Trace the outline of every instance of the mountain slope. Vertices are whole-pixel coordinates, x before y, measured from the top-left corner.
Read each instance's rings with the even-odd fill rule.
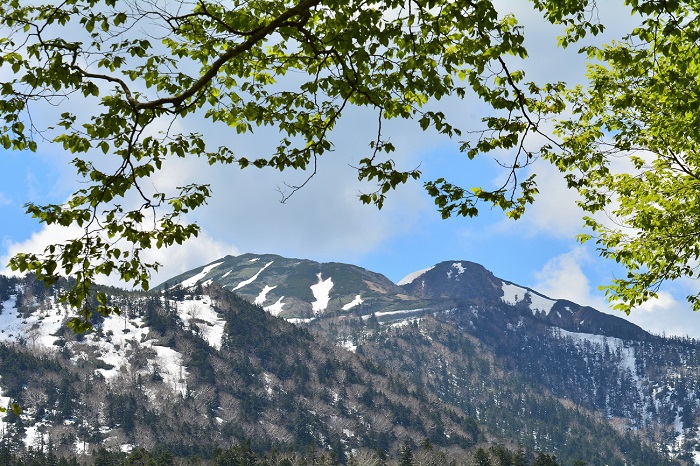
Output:
[[[156,291],[179,286],[185,288],[202,284],[215,283],[263,307],[271,313],[287,318],[310,318],[323,314],[346,312],[360,307],[366,312],[385,309],[398,301],[409,307],[418,307],[418,299],[405,295],[399,287],[382,275],[351,265],[335,263],[320,263],[308,260],[284,258],[276,255],[262,255],[244,254],[239,256],[227,256],[208,265],[177,276],[158,286]]]
[[[426,384],[430,374],[424,363],[432,358],[420,357],[418,349],[396,341],[403,333],[413,331],[405,323],[416,322],[419,327],[429,319],[435,319],[460,333],[477,339],[494,358],[489,364],[512,376],[518,374],[521,393],[543,393],[561,403],[584,409],[623,432],[633,432],[677,457],[692,459],[698,442],[696,430],[700,413],[697,400],[684,389],[693,382],[674,383],[679,371],[688,372],[675,362],[687,357],[688,347],[677,346],[674,341],[653,336],[627,321],[569,301],[552,299],[533,290],[496,277],[482,266],[466,261],[447,261],[409,275],[398,285],[401,290],[382,294],[380,307],[359,306],[344,310],[337,306],[333,312],[307,313],[304,320],[291,319],[304,325],[318,336],[371,357],[374,362],[393,367],[401,367],[416,378],[414,382]],[[490,388],[481,381],[481,393],[492,393],[474,399],[481,401],[467,410],[460,395],[448,396],[434,387],[429,391],[472,414],[488,412],[490,398],[509,399],[519,388],[505,386],[503,381]],[[573,441],[552,435],[561,427],[535,415],[535,423],[547,433],[517,440],[533,448],[561,449]],[[317,274],[326,264],[306,263],[302,269],[294,270],[296,262],[278,260],[278,281],[290,276],[302,288],[311,288],[314,278],[302,282],[300,276]],[[513,435],[522,428],[531,429],[520,423],[529,419],[509,418],[510,427],[504,425],[503,416],[479,419],[493,435]],[[330,303],[337,298],[336,289],[358,290],[358,281],[343,283],[344,271],[355,266],[334,264],[335,269],[327,295]],[[649,347],[669,355],[670,361],[649,361]],[[442,342],[451,358],[459,358],[462,348]],[[296,298],[311,306],[308,290],[288,297],[284,300]],[[389,357],[380,357],[384,347],[403,348]],[[492,373],[477,371],[483,380],[490,380]],[[542,438],[558,438],[558,443],[542,442]],[[257,262],[255,255],[245,255],[244,260]],[[268,273],[266,268],[255,279],[262,279]],[[526,404],[538,403],[531,396]],[[533,413],[549,411],[536,409]]]
[[[4,284],[15,292],[4,302],[2,316],[12,331],[1,335],[6,344],[0,346],[0,385],[3,397],[20,400],[26,412],[20,417],[7,416],[0,429],[16,444],[30,446],[53,444],[62,452],[87,451],[102,445],[112,448],[165,448],[178,455],[201,453],[252,438],[260,448],[302,448],[312,443],[334,451],[340,459],[352,448],[369,447],[395,451],[402,440],[430,438],[435,445],[467,449],[478,441],[481,434],[475,422],[459,410],[406,382],[407,390],[398,393],[384,369],[355,354],[312,336],[309,332],[274,317],[232,293],[215,285],[205,287],[202,294],[148,296],[112,290],[112,300],[121,307],[124,317],[95,318],[95,334],[77,336],[54,324],[66,313],[54,304],[56,288],[43,296],[29,295],[30,283],[12,286]]]
[[[427,437],[435,445],[463,451],[478,442],[552,452],[567,465],[579,459],[595,464],[679,464],[664,455],[693,461],[700,410],[697,397],[700,346],[694,341],[676,341],[653,336],[623,320],[565,301],[552,299],[494,276],[481,266],[465,261],[448,261],[416,273],[396,285],[383,276],[352,265],[249,254],[225,257],[167,281],[151,295],[108,289],[111,301],[121,306],[123,317],[95,318],[95,334],[76,337],[60,326],[66,311],[55,304],[57,288],[46,291],[29,279],[0,278],[3,361],[23,361],[18,365],[0,363],[0,395],[21,401],[27,409],[20,418],[7,417],[1,427],[16,442],[31,445],[51,441],[65,451],[87,451],[101,444],[110,448],[165,447],[180,455],[199,453],[252,438],[259,448],[302,448],[312,441],[342,458],[353,448],[380,448],[395,452],[405,439],[417,446]],[[45,379],[30,367],[40,367],[49,376]]]

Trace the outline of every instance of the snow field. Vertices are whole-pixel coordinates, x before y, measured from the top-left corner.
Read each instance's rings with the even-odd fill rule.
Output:
[[[235,291],[255,281],[262,272],[274,262],[270,261],[258,271],[255,275],[248,279],[240,282],[236,287],[231,290]]]
[[[264,310],[274,316],[277,316],[282,312],[284,304],[282,301],[284,298],[284,296],[282,296],[273,304],[265,307]]]
[[[3,390],[0,384],[0,406],[4,408],[9,408],[12,400],[9,397],[3,396]],[[3,420],[5,416],[0,416],[0,438],[3,438],[7,429],[7,424]]]
[[[333,284],[331,277],[325,280],[322,279],[322,273],[317,273],[318,283],[310,287],[315,299],[315,300],[312,304],[312,310],[316,313],[321,313],[326,310],[330,299],[329,294]]]
[[[346,311],[363,303],[364,302],[361,298],[361,294],[359,294],[349,303],[345,304],[341,309]]]
[[[262,306],[267,298],[266,297],[268,293],[272,290],[277,287],[277,285],[273,286],[265,285],[263,289],[254,301],[254,304]]]
[[[37,345],[52,348],[56,337],[52,336],[63,326],[64,314],[61,309],[56,304],[53,297],[49,298],[50,305],[43,309],[37,309],[31,315],[26,318],[20,316],[16,307],[16,297],[12,297],[10,300],[3,302],[3,310],[0,316],[0,341],[9,341],[16,342],[24,339],[29,345]]]
[[[159,364],[159,373],[163,379],[164,383],[171,387],[175,393],[185,396],[187,392],[187,385],[186,381],[188,373],[183,363],[182,355],[178,352],[171,348],[162,346],[155,345],[151,347],[156,351]]]
[[[513,306],[521,302],[529,297],[530,303],[529,307],[535,316],[539,312],[544,312],[547,316],[551,312],[552,308],[556,301],[545,297],[510,283],[503,282],[502,287],[503,295],[501,299],[504,303]]]
[[[188,288],[197,284],[197,282],[204,278],[211,270],[223,263],[222,261],[204,267],[202,271],[198,274],[183,281],[180,285],[184,288]]]
[[[146,340],[149,330],[143,323],[142,318],[128,319],[117,316],[111,316],[104,321],[102,330],[109,338],[100,337],[95,339],[91,344],[97,347],[102,354],[99,358],[106,363],[115,366],[111,369],[97,369],[107,380],[114,379],[120,372],[133,370],[128,360],[128,355],[139,347],[151,349],[155,352],[155,357],[148,359],[147,366],[138,372],[150,373],[157,372],[163,379],[164,384],[176,393],[184,395],[186,391],[186,381],[187,371],[183,364],[183,359],[181,354],[171,348],[154,344],[157,340]]]
[[[198,299],[188,300],[183,312],[179,314],[187,329],[194,333],[199,332],[208,344],[217,350],[221,349],[223,335],[225,328],[225,322],[212,307],[207,297],[203,299]]]
[[[505,303],[513,306],[524,299],[527,292],[527,290],[517,286],[509,283],[503,282],[502,285],[502,289],[504,296],[500,299]]]
[[[547,316],[551,312],[552,308],[556,301],[548,299],[539,295],[532,293],[528,293],[531,302],[530,307],[534,315],[538,311],[543,311]]]
[[[435,267],[433,266],[427,268],[416,271],[409,274],[402,279],[396,284],[399,285],[399,286],[409,284],[422,275],[431,270]]]

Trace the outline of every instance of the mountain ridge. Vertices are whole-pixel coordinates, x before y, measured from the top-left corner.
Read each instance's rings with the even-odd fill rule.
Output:
[[[216,283],[239,294],[277,316],[301,321],[315,318],[322,314],[350,312],[360,310],[363,315],[380,312],[387,316],[389,312],[411,311],[420,312],[429,309],[441,309],[461,303],[483,304],[501,302],[521,312],[531,311],[535,317],[566,330],[624,338],[645,339],[651,338],[651,334],[642,328],[619,317],[564,299],[552,299],[535,290],[498,277],[481,265],[470,261],[460,260],[442,261],[430,267],[409,274],[396,284],[383,275],[354,265],[335,262],[321,263],[304,259],[289,259],[278,255],[246,253],[238,256],[229,255],[179,275],[157,286],[154,290],[162,290],[170,286],[189,286]]]

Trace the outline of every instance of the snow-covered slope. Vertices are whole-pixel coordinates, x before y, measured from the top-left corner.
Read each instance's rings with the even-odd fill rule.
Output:
[[[406,285],[411,283],[422,275],[426,273],[434,268],[434,266],[433,266],[413,272],[407,275],[396,284],[400,286],[405,285]]]
[[[502,287],[503,294],[502,301],[507,304],[514,306],[524,301],[535,316],[537,313],[542,312],[546,315],[549,315],[556,301],[548,298],[540,294],[533,291],[507,282],[503,282]]]

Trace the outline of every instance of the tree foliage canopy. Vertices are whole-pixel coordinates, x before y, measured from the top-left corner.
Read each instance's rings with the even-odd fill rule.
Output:
[[[700,124],[700,57],[697,44],[700,37],[697,6],[694,2],[650,2],[630,1],[643,20],[623,41],[585,51],[596,65],[589,66],[589,85],[571,90],[567,97],[574,117],[559,122],[558,131],[563,140],[561,150],[548,155],[566,174],[569,186],[577,189],[582,196],[581,206],[590,214],[584,220],[594,233],[580,236],[583,241],[594,238],[602,255],[623,264],[629,272],[606,287],[606,293],[618,309],[629,313],[633,308],[654,297],[663,281],[697,276],[700,256],[700,209],[700,140],[696,134]],[[695,311],[700,309],[700,294],[687,296]]]
[[[626,0],[647,21],[624,42],[588,52],[607,64],[591,70],[591,87],[567,91],[563,83],[527,84],[522,71],[510,68],[513,58],[525,59],[524,32],[513,16],[500,14],[492,0],[179,0],[69,0],[47,3],[11,0],[0,5],[0,113],[3,119],[0,142],[5,149],[33,151],[49,141],[76,155],[72,163],[84,182],[65,204],[27,205],[28,212],[44,223],[82,227],[83,234],[67,242],[49,246],[43,254],[18,254],[9,264],[16,270],[33,272],[48,285],[65,273],[75,278],[75,286],[62,299],[79,311],[70,324],[76,331],[88,329],[91,312],[117,312],[99,292],[96,306],[89,305],[97,276],[115,273],[125,282],[148,289],[150,272],[159,265],[142,261],[141,251],[179,244],[199,233],[199,226],[185,222],[182,216],[206,203],[211,193],[207,184],[189,184],[169,193],[154,190],[144,182],[170,158],[202,157],[212,164],[232,164],[244,168],[300,169],[315,174],[317,158],[332,150],[332,130],[348,107],[366,107],[376,112],[376,132],[368,136],[368,151],[351,161],[360,179],[376,182],[376,191],[361,194],[360,201],[381,207],[390,191],[412,179],[421,179],[420,170],[401,170],[391,157],[395,149],[381,128],[385,119],[410,119],[419,127],[461,141],[461,150],[470,158],[493,151],[511,153],[507,180],[497,189],[457,186],[446,177],[422,181],[443,217],[477,215],[482,204],[498,207],[518,219],[537,193],[534,175],[522,169],[543,152],[568,173],[570,183],[584,194],[584,206],[594,212],[606,207],[613,190],[621,208],[615,214],[639,229],[673,235],[678,220],[691,221],[692,203],[677,194],[678,182],[687,193],[694,188],[693,137],[682,130],[694,120],[694,98],[677,99],[694,85],[694,8],[678,2]],[[698,243],[688,236],[691,247],[680,252],[657,235],[629,238],[590,219],[604,252],[629,266],[632,276],[610,288],[614,296],[633,306],[653,294],[653,284],[693,271],[681,261],[697,256]],[[177,132],[174,122],[196,116],[233,134],[252,133],[264,126],[274,127],[280,136],[275,150],[248,158],[237,155],[235,146],[211,147],[200,133]],[[594,18],[594,0],[530,0],[548,21],[566,26],[562,47],[603,29]],[[434,103],[448,98],[480,100],[494,110],[483,118],[483,128],[458,128]],[[640,174],[617,176],[610,171],[610,146],[625,153],[641,146],[654,159],[632,157]],[[540,132],[544,121],[561,113],[572,102],[575,118],[560,124],[559,140]],[[525,139],[538,132],[546,145],[530,148]],[[665,97],[657,102],[647,98],[650,90]],[[663,137],[681,145],[670,152]],[[668,111],[673,124],[659,125]],[[288,196],[304,185],[289,187]],[[632,200],[646,195],[644,204]],[[637,271],[648,266],[650,275]]]

